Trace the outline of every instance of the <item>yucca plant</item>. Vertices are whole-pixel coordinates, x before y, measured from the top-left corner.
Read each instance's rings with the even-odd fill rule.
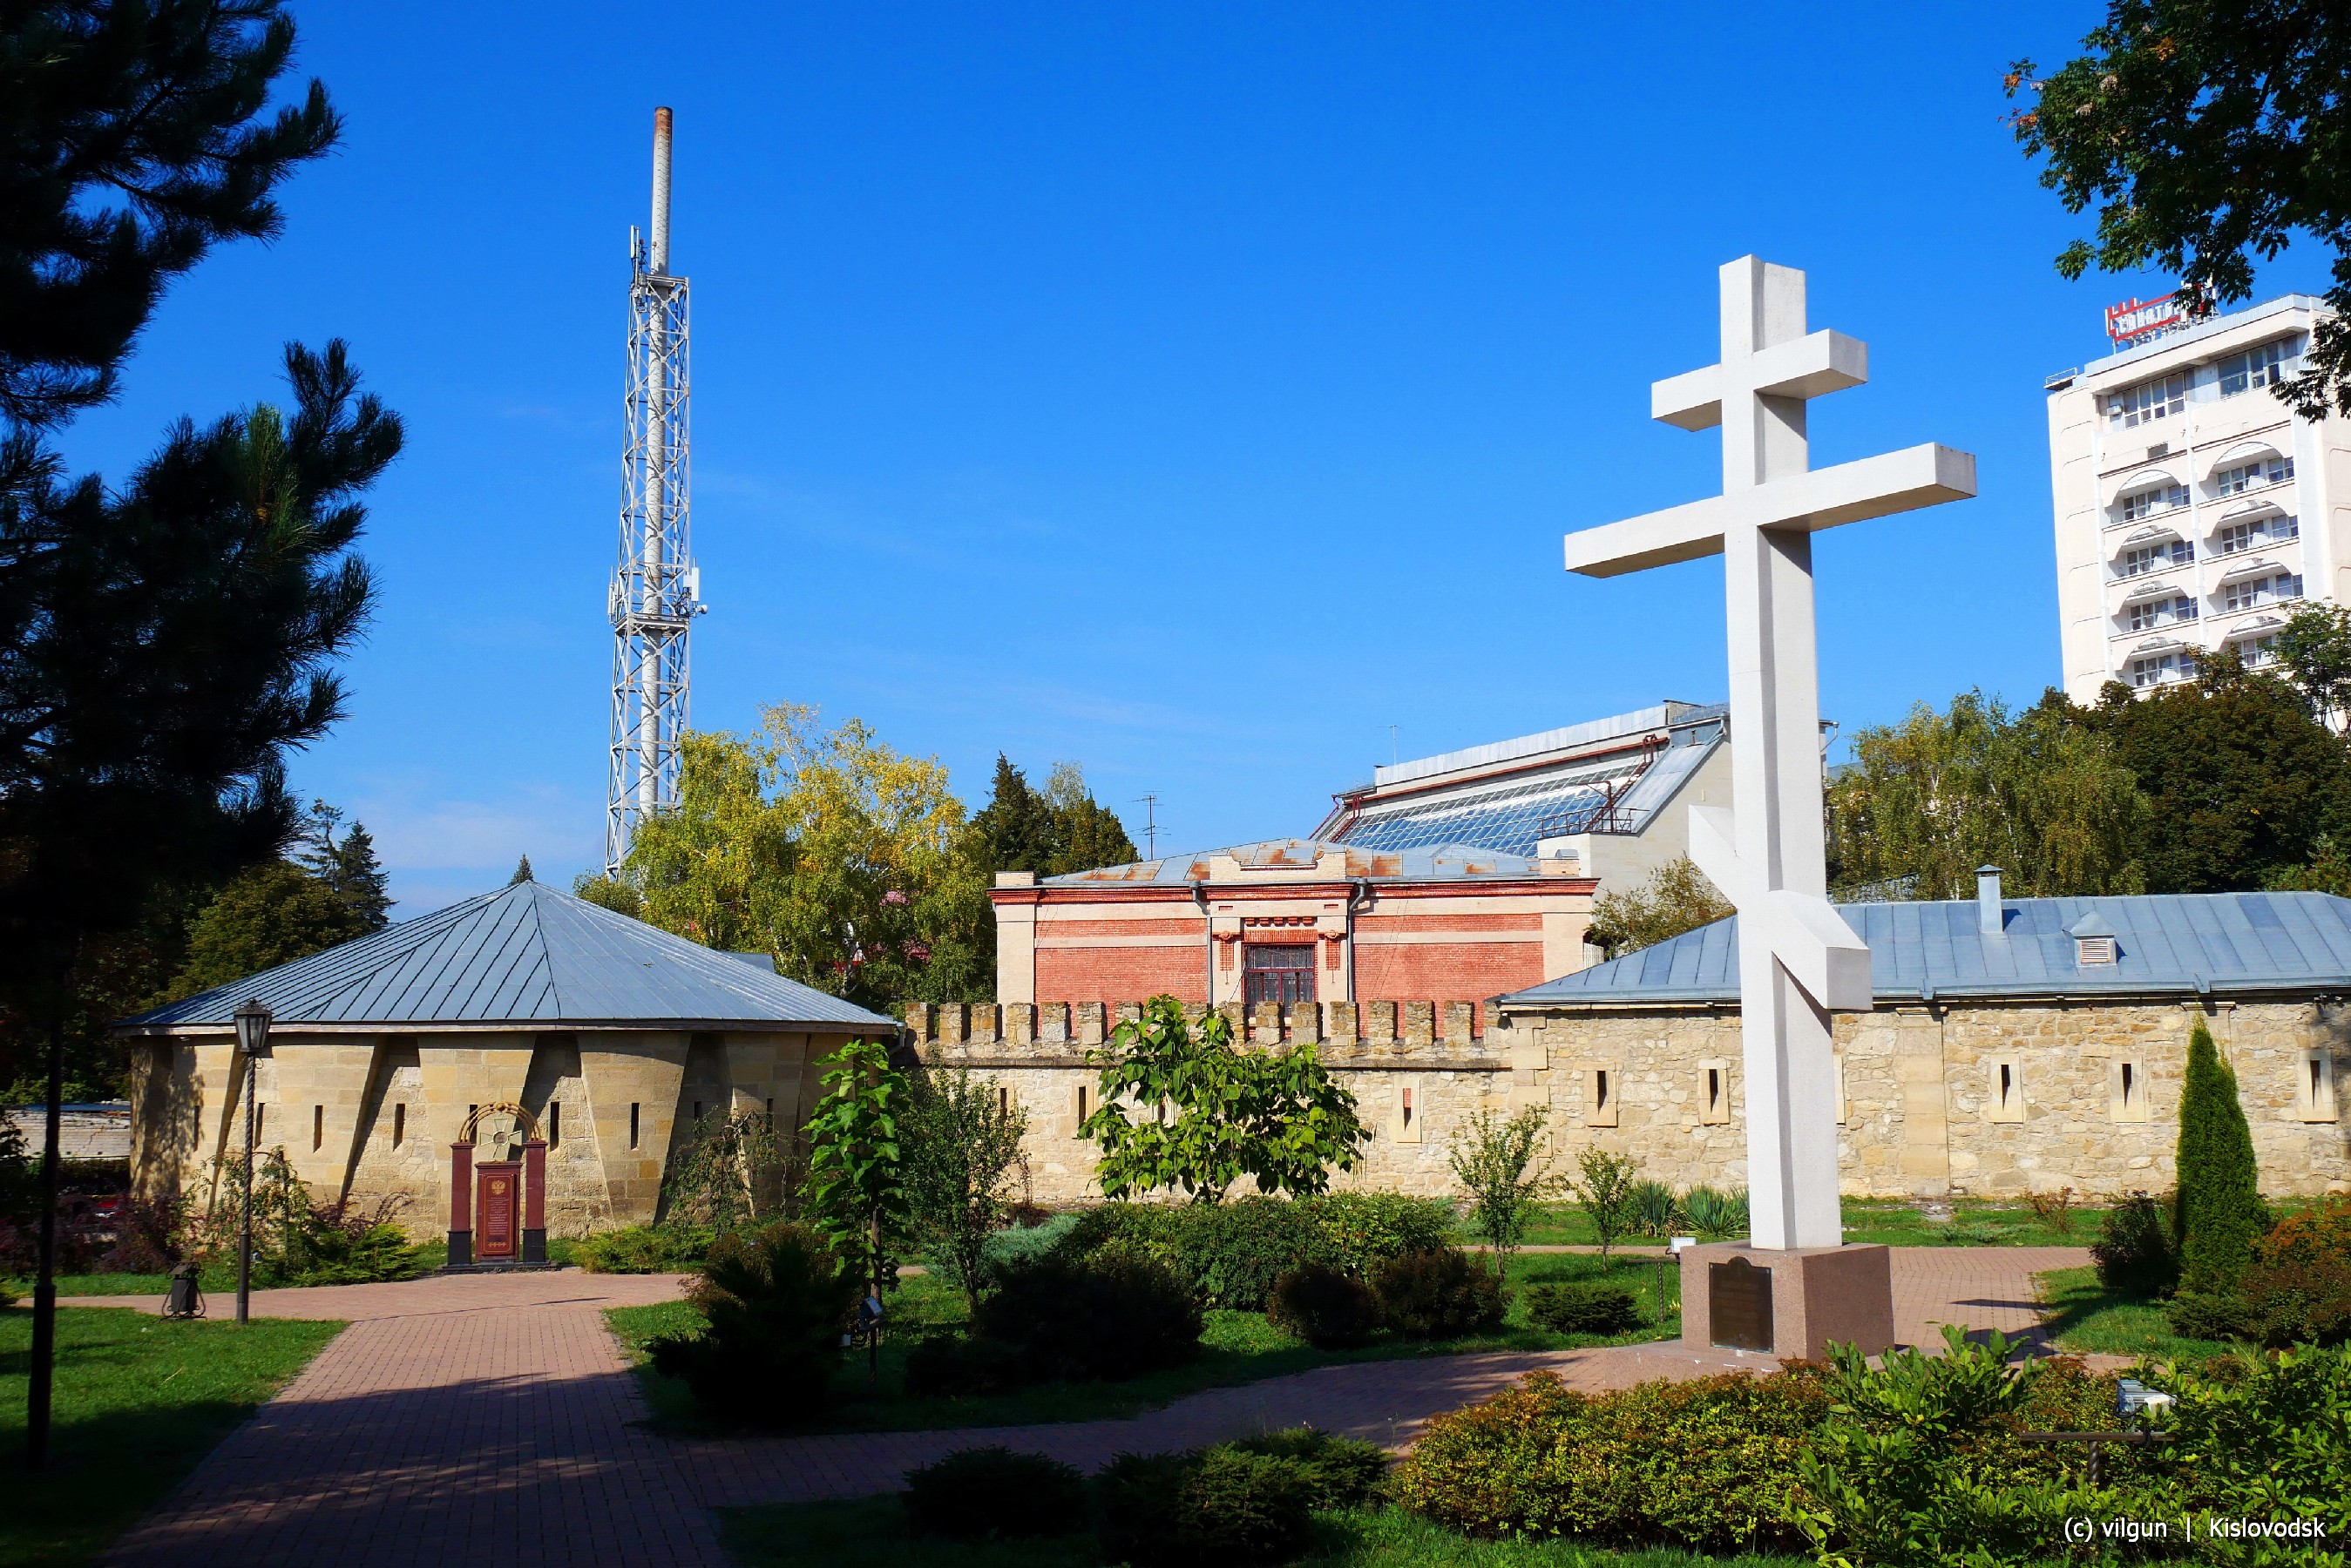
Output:
[[[1630,1210],[1636,1233],[1663,1238],[1671,1235],[1685,1218],[1681,1202],[1669,1184],[1651,1179],[1635,1183],[1629,1195]]]
[[[1750,1230],[1750,1207],[1747,1190],[1742,1187],[1727,1193],[1707,1185],[1693,1186],[1683,1199],[1683,1209],[1695,1232],[1708,1240],[1721,1240],[1744,1234]]]

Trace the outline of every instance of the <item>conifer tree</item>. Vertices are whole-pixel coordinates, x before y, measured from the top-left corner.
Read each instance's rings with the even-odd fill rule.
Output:
[[[263,117],[269,88],[291,61],[296,32],[282,0],[21,0],[0,11],[0,413],[22,431],[47,428],[112,396],[118,369],[168,284],[225,239],[275,237],[283,224],[272,191],[301,163],[327,152],[341,128],[322,86],[313,79],[300,103]]]
[[[2259,1195],[2256,1159],[2233,1073],[2219,1054],[2208,1027],[2199,1020],[2192,1030],[2182,1093],[2178,1146],[2174,1227],[2180,1256],[2183,1289],[2220,1294],[2234,1288],[2249,1263],[2252,1242],[2268,1228],[2269,1217]]]
[[[527,854],[520,857],[516,869],[509,881],[509,886],[513,886],[530,883],[535,880],[530,863]]]

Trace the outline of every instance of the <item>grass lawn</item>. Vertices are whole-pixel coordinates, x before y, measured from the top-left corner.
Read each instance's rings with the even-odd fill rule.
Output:
[[[1091,1535],[1082,1533],[1031,1541],[965,1543],[913,1536],[904,1528],[902,1506],[894,1496],[719,1511],[726,1544],[745,1568],[1097,1568],[1102,1560]],[[1475,1542],[1393,1509],[1339,1511],[1318,1519],[1318,1549],[1302,1568],[1797,1568],[1808,1559],[1759,1556],[1706,1557],[1672,1550],[1616,1551],[1561,1542]]]
[[[2231,1347],[2224,1343],[2180,1336],[2170,1330],[2160,1304],[2106,1289],[2099,1283],[2095,1268],[2052,1271],[2036,1276],[2036,1284],[2046,1310],[2051,1334],[2061,1348],[2076,1352],[2128,1355],[2191,1361],[2228,1353]]]
[[[159,1500],[225,1434],[298,1373],[343,1325],[337,1323],[256,1320],[241,1329],[231,1322],[172,1323],[130,1309],[62,1309],[58,1314],[58,1349],[50,1465],[39,1473],[23,1468],[32,1313],[23,1306],[0,1314],[0,1568],[83,1563]]]
[[[1557,1334],[1528,1324],[1514,1287],[1539,1281],[1598,1278],[1603,1272],[1599,1259],[1586,1254],[1522,1255],[1513,1266],[1511,1317],[1495,1333],[1457,1340],[1426,1343],[1384,1336],[1357,1350],[1319,1351],[1273,1329],[1260,1313],[1208,1312],[1201,1355],[1185,1366],[1116,1384],[1049,1384],[995,1397],[910,1398],[903,1392],[906,1351],[927,1332],[957,1328],[967,1317],[961,1294],[932,1277],[904,1278],[885,1303],[885,1322],[893,1331],[882,1348],[878,1391],[867,1394],[863,1358],[852,1357],[841,1375],[846,1397],[822,1430],[900,1430],[1026,1424],[1130,1417],[1203,1388],[1242,1384],[1336,1364],[1487,1350],[1551,1350],[1672,1338],[1679,1333],[1678,1282],[1673,1270],[1663,1271],[1664,1316],[1658,1317],[1660,1272],[1651,1260],[1610,1259],[1606,1277],[1632,1289],[1653,1326],[1615,1337]],[[643,1361],[645,1343],[664,1334],[698,1332],[701,1317],[682,1302],[607,1310],[606,1318],[634,1359],[659,1426],[685,1433],[711,1433],[683,1383],[657,1375]]]
[[[1916,1206],[1897,1200],[1846,1199],[1843,1205],[1845,1239],[1849,1242],[1901,1246],[2086,1245],[2096,1236],[2104,1210],[2077,1205],[2054,1225],[2043,1221],[2027,1204],[1989,1200],[1955,1199],[1950,1221],[1928,1220]],[[1543,1204],[1525,1240],[1531,1245],[1595,1245],[1598,1239],[1583,1210],[1571,1204]],[[1627,1245],[1658,1246],[1660,1238],[1631,1237]],[[1458,1233],[1464,1245],[1474,1244],[1476,1237],[1464,1228]]]

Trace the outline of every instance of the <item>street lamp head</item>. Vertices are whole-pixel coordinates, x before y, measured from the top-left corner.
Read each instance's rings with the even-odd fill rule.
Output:
[[[243,1054],[249,1057],[260,1055],[266,1049],[273,1016],[272,1010],[259,999],[249,999],[239,1006],[233,1014],[238,1045]]]

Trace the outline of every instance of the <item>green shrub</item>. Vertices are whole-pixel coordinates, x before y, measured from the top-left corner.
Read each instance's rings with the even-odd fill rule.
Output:
[[[1340,1252],[1306,1204],[1267,1196],[1250,1196],[1227,1202],[1193,1205],[1185,1210],[1176,1237],[1179,1264],[1206,1305],[1230,1310],[1263,1311],[1279,1276],[1310,1263],[1334,1265],[1341,1262]]]
[[[423,1272],[417,1250],[397,1226],[388,1223],[347,1227],[314,1211],[286,1230],[281,1250],[256,1259],[256,1282],[271,1286],[316,1286],[377,1282],[414,1279]]]
[[[907,1472],[902,1500],[909,1526],[918,1533],[963,1540],[1051,1536],[1083,1528],[1087,1517],[1084,1477],[1071,1466],[1041,1456],[990,1446],[958,1450],[929,1465]]]
[[[713,1233],[698,1228],[664,1224],[653,1226],[633,1225],[594,1233],[577,1241],[573,1248],[573,1259],[587,1272],[616,1273],[678,1272],[698,1267],[711,1250]]]
[[[840,1360],[841,1336],[860,1290],[819,1236],[798,1223],[777,1223],[754,1231],[729,1233],[712,1243],[705,1269],[688,1289],[687,1298],[708,1325],[699,1337],[663,1336],[649,1345],[655,1370],[684,1380],[699,1403],[716,1415],[760,1424],[790,1425],[819,1414],[830,1401],[831,1376]]]
[[[1641,1326],[1644,1321],[1630,1290],[1603,1282],[1541,1282],[1527,1288],[1525,1296],[1530,1320],[1556,1333],[1609,1335],[1625,1333]]]
[[[2335,1345],[2351,1338],[2351,1199],[2335,1194],[2278,1222],[2256,1243],[2239,1296],[2244,1307],[2248,1334],[2274,1347],[2298,1344]]]
[[[2260,1198],[2254,1152],[2232,1071],[2220,1057],[2208,1028],[2199,1019],[2192,1030],[2181,1098],[2173,1232],[2177,1241],[2182,1283],[2189,1289],[2219,1294],[2235,1290],[2251,1263],[2252,1243],[2269,1228],[2270,1218]]]
[[[1626,1543],[1671,1542],[1700,1550],[1785,1548],[1799,1539],[1784,1517],[1796,1490],[1796,1469],[1829,1404],[1817,1372],[1806,1369],[1763,1377],[1727,1375],[1682,1383],[1655,1382],[1596,1397],[1569,1390],[1553,1373],[1535,1372],[1502,1394],[1431,1422],[1397,1468],[1387,1490],[1403,1506],[1456,1530],[1484,1538],[1520,1533]]]
[[[1194,1568],[1203,1563],[1238,1568],[1267,1568],[1302,1557],[1311,1542],[1317,1485],[1305,1466],[1294,1459],[1224,1446],[1178,1454],[1119,1455],[1098,1479],[1103,1555],[1135,1568]]]
[[[1331,1192],[1300,1201],[1323,1232],[1340,1267],[1359,1277],[1366,1277],[1378,1263],[1407,1252],[1439,1250],[1449,1244],[1457,1213],[1455,1205],[1444,1199],[1414,1197],[1395,1192]]]
[[[2251,1305],[2240,1292],[2210,1293],[2182,1288],[2164,1306],[2165,1320],[2173,1332],[2185,1337],[2217,1341],[2257,1337]]]
[[[1053,1255],[1008,1266],[998,1272],[996,1288],[982,1303],[973,1320],[973,1336],[1017,1347],[1027,1374],[1037,1380],[1117,1380],[1182,1363],[1196,1355],[1203,1323],[1199,1306],[1186,1281],[1160,1259],[1131,1247],[1107,1244],[1078,1262]]]
[[[2158,1506],[2201,1516],[2313,1521],[2325,1529],[2326,1547],[2337,1552],[2351,1531],[2351,1349],[2340,1347],[2241,1355],[2196,1370],[2160,1368],[2145,1376],[2148,1385],[2176,1397],[2168,1424],[2173,1440],[2157,1449],[2161,1464],[2133,1500],[2153,1518]],[[2279,1543],[2262,1554],[2248,1550],[2233,1560],[2251,1563],[2325,1562],[2314,1542]]]
[[[1071,1212],[1047,1216],[1039,1223],[1031,1225],[1016,1224],[993,1234],[985,1250],[986,1265],[991,1269],[1056,1251],[1080,1223],[1081,1214]]]
[[[1332,1510],[1358,1507],[1371,1499],[1386,1475],[1391,1457],[1374,1443],[1332,1436],[1311,1426],[1238,1438],[1225,1446],[1238,1450],[1290,1460],[1301,1466],[1311,1485],[1314,1509]]]
[[[1633,1187],[1628,1196],[1630,1214],[1636,1233],[1661,1238],[1671,1235],[1685,1218],[1680,1200],[1670,1185],[1656,1180],[1643,1180]]]
[[[1173,1265],[1178,1256],[1177,1239],[1189,1206],[1121,1200],[1078,1210],[1048,1248],[1047,1255],[1067,1262],[1079,1262],[1105,1247],[1114,1245],[1152,1253]]]
[[[2179,1261],[2171,1241],[2166,1205],[2142,1192],[2129,1195],[2108,1210],[2102,1223],[2100,1239],[2090,1249],[2101,1283],[2108,1289],[2147,1299],[2167,1295],[2179,1282]]]
[[[1502,1323],[1507,1306],[1500,1281],[1483,1260],[1449,1247],[1441,1251],[1408,1253],[1381,1264],[1371,1282],[1386,1324],[1402,1334],[1417,1338],[1452,1337],[1495,1328]]]
[[[1266,1313],[1272,1326],[1322,1349],[1364,1345],[1380,1326],[1380,1310],[1376,1297],[1365,1282],[1334,1267],[1313,1262],[1279,1276]]]
[[[909,1352],[904,1369],[905,1392],[914,1397],[986,1397],[1012,1392],[1028,1381],[1026,1358],[1020,1347],[992,1339],[946,1334],[925,1338]]]

